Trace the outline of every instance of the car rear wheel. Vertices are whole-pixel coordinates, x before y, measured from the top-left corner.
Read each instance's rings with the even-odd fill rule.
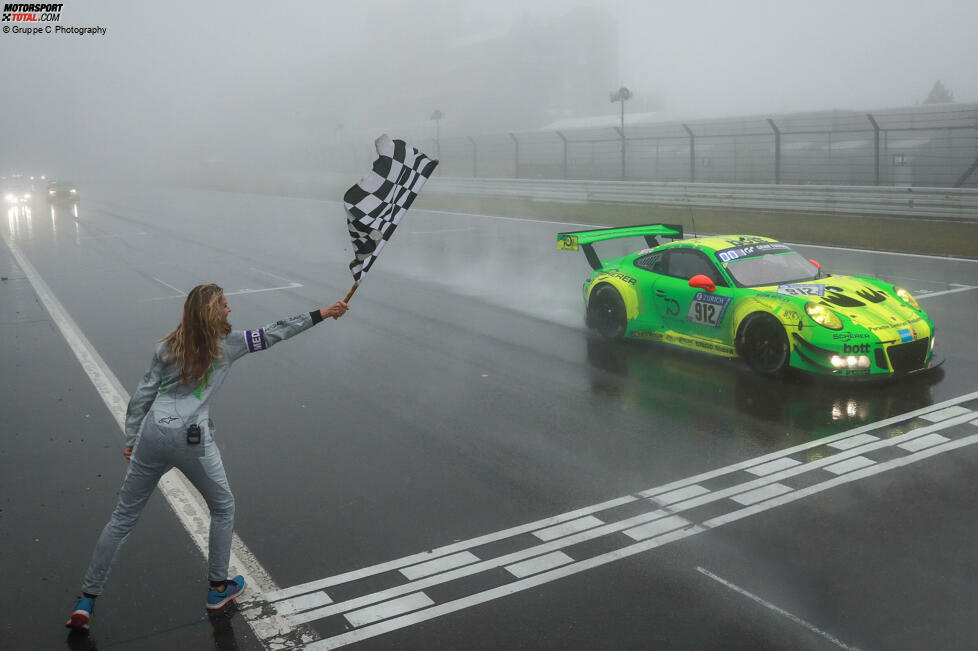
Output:
[[[604,337],[610,339],[618,339],[624,336],[627,326],[627,315],[623,299],[615,288],[609,285],[602,285],[594,291],[589,301],[588,314],[588,324],[597,330]]]
[[[790,352],[786,333],[780,322],[770,315],[760,314],[752,319],[743,326],[739,347],[741,355],[752,369],[757,372],[768,375],[777,373],[787,366]]]

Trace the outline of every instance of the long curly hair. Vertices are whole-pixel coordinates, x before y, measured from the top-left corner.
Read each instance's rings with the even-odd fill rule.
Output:
[[[179,326],[160,341],[167,344],[171,358],[179,361],[182,367],[181,382],[186,385],[193,385],[206,381],[207,375],[214,361],[220,358],[219,341],[230,334],[231,328],[221,307],[223,289],[214,283],[195,286],[190,292],[185,301],[182,318]]]

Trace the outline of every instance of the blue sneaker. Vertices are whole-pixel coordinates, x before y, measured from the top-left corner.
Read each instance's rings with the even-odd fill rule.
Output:
[[[214,588],[210,588],[207,595],[206,606],[207,610],[217,610],[222,608],[231,601],[237,598],[243,592],[245,585],[245,580],[240,574],[233,579],[229,579],[226,584],[224,591],[220,591]]]
[[[94,612],[94,599],[83,596],[78,602],[73,613],[70,616],[65,625],[70,628],[78,630],[88,630],[90,621]]]

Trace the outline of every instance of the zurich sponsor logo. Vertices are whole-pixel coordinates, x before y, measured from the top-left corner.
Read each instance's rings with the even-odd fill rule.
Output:
[[[898,334],[900,338],[902,343],[912,342],[915,338],[915,333],[913,329],[910,328],[898,329]]]

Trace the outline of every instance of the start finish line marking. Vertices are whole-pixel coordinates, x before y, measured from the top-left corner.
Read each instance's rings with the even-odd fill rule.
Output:
[[[947,401],[776,452],[570,512],[358,570],[266,593],[271,613],[294,625],[325,619],[325,630],[346,631],[306,644],[309,651],[340,647],[500,598],[666,545],[816,494],[826,490],[978,443],[978,391]],[[619,548],[591,557],[573,546],[600,538],[616,542]],[[498,556],[482,549],[487,544],[520,536],[523,548]],[[451,594],[463,596],[439,603],[426,589],[452,582]],[[646,511],[624,518],[613,509],[629,503],[646,504]],[[345,601],[335,602],[326,591],[341,585]],[[432,563],[437,559],[447,559],[443,564]],[[490,573],[500,567],[508,571]]]

